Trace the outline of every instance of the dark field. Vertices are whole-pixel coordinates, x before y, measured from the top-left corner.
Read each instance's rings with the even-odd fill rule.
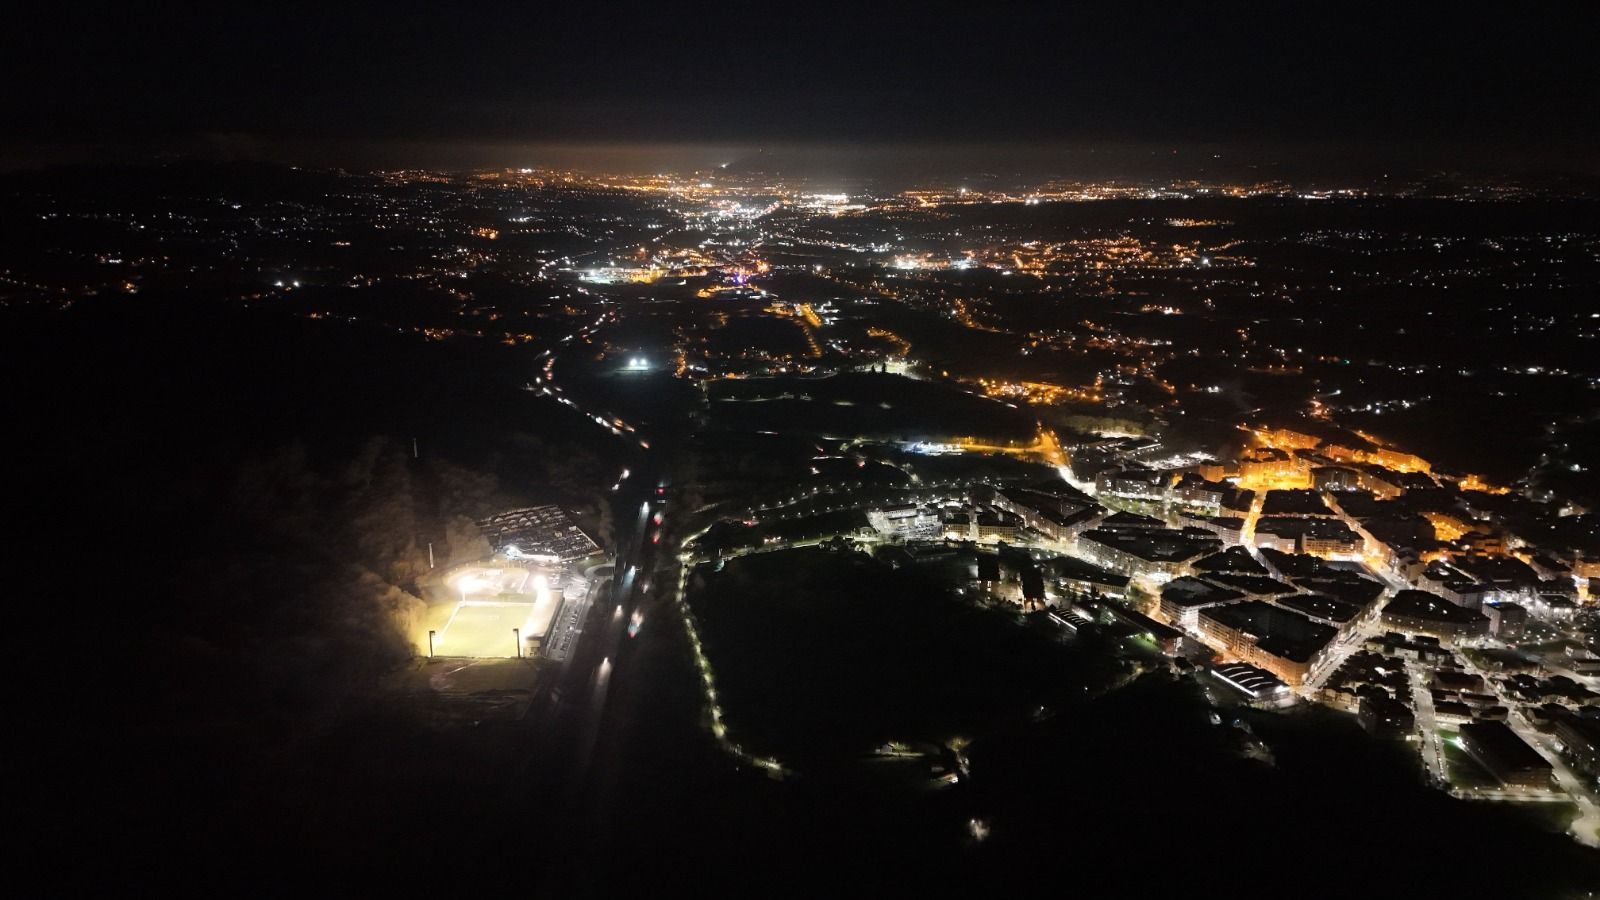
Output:
[[[895,440],[936,440],[967,436],[1002,442],[1030,443],[1035,433],[1034,419],[1028,413],[939,384],[892,375],[865,373],[847,373],[819,379],[785,378],[742,379],[717,382],[711,389],[715,422],[733,430],[787,430],[843,438],[856,437]]]
[[[942,741],[978,733],[1046,706],[1080,699],[1114,664],[1073,650],[1019,623],[1013,613],[981,608],[949,594],[949,588],[915,572],[893,571],[862,554],[799,549],[732,560],[721,573],[702,566],[690,587],[690,602],[702,623],[707,653],[723,684],[721,691],[731,730],[740,741],[800,765],[828,763],[864,754],[887,741]]]

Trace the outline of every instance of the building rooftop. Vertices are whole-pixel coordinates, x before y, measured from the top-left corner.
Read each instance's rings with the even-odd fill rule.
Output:
[[[1287,538],[1304,536],[1308,538],[1356,542],[1360,539],[1350,528],[1338,519],[1289,516],[1261,517],[1256,527],[1256,532]]]
[[[1600,720],[1574,715],[1567,715],[1562,720],[1563,739],[1570,743],[1575,739],[1585,742],[1590,748],[1600,748]]]
[[[1101,526],[1107,528],[1162,528],[1165,524],[1160,520],[1149,516],[1124,511],[1115,513],[1103,519]]]
[[[1215,537],[1207,534],[1203,537],[1186,532],[1159,528],[1098,528],[1084,533],[1082,537],[1152,562],[1180,562],[1216,548],[1220,543]]]
[[[1071,580],[1077,580],[1119,588],[1127,586],[1129,577],[1102,568],[1086,561],[1072,557],[1063,556],[1049,559],[1045,564],[1056,578]]]
[[[1240,662],[1212,666],[1212,672],[1220,679],[1244,693],[1254,698],[1258,698],[1277,694],[1287,690],[1287,685],[1271,673],[1252,665]]]
[[[1302,515],[1325,516],[1332,514],[1318,492],[1311,490],[1272,490],[1267,493],[1263,505],[1263,514],[1268,516],[1279,515]]]
[[[1198,527],[1216,528],[1236,532],[1242,531],[1245,522],[1244,518],[1231,516],[1208,516],[1187,512],[1180,512],[1178,516],[1181,523]]]
[[[1266,596],[1295,593],[1297,589],[1291,585],[1263,575],[1252,575],[1229,572],[1220,572],[1206,575],[1206,579],[1213,583],[1249,594]]]
[[[1364,609],[1372,605],[1386,590],[1381,582],[1353,573],[1328,569],[1320,576],[1292,579],[1295,585],[1307,592],[1334,597]]]
[[[1255,491],[1230,487],[1222,502],[1223,508],[1244,512],[1249,510],[1253,504],[1255,496]]]
[[[1268,570],[1254,559],[1245,548],[1236,546],[1207,556],[1195,562],[1192,566],[1197,570],[1213,572],[1230,572],[1266,576]]]
[[[1307,662],[1326,646],[1336,634],[1336,629],[1279,607],[1260,601],[1248,601],[1234,604],[1211,607],[1200,612],[1201,618],[1209,618],[1226,627],[1254,636],[1258,647],[1275,656],[1297,662]]]
[[[1272,548],[1262,548],[1260,552],[1263,560],[1284,577],[1294,578],[1315,576],[1327,570],[1326,562],[1318,557],[1307,554],[1286,553]]]
[[[1355,619],[1361,612],[1362,607],[1344,600],[1324,595],[1310,594],[1298,594],[1291,596],[1278,598],[1276,601],[1279,605],[1312,618],[1336,623],[1342,625]]]
[[[565,510],[553,504],[512,510],[494,516],[477,523],[480,530],[495,549],[514,547],[523,554],[551,554],[567,562],[599,552],[599,545],[580,529]]]
[[[1099,507],[1091,501],[1081,502],[1073,497],[1065,495],[1060,496],[1035,490],[1010,487],[999,490],[998,494],[1016,505],[1032,510],[1041,516],[1058,525],[1069,525],[1086,518],[1085,513],[1090,513]]]
[[[1490,721],[1463,724],[1459,730],[1461,738],[1478,755],[1484,758],[1500,771],[1550,770],[1550,764],[1503,723]]]
[[[1183,637],[1183,632],[1156,621],[1143,614],[1116,604],[1111,604],[1106,607],[1114,618],[1148,635],[1155,641],[1177,641]]]
[[[1242,599],[1245,595],[1239,591],[1221,587],[1195,577],[1185,576],[1176,579],[1163,586],[1161,593],[1161,602],[1183,608],[1199,607]]]
[[[1419,590],[1401,590],[1384,608],[1384,614],[1458,625],[1469,625],[1487,621],[1481,613],[1454,604],[1437,595]]]

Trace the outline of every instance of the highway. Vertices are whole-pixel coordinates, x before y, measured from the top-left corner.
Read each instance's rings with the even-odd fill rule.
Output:
[[[568,407],[620,442],[628,459],[609,491],[616,545],[611,568],[592,567],[579,578],[588,588],[568,596],[554,624],[546,656],[560,664],[554,682],[539,708],[534,726],[568,762],[562,766],[553,819],[574,824],[598,806],[593,798],[606,795],[620,779],[621,741],[627,740],[639,693],[639,669],[662,665],[640,654],[641,642],[632,639],[643,629],[659,628],[655,622],[678,605],[653,588],[658,568],[677,565],[662,537],[678,524],[667,517],[671,504],[668,475],[675,444],[673,421],[654,422],[650,435],[612,410],[591,407],[559,381],[568,355],[585,354],[601,329],[618,318],[614,307],[557,341],[536,356],[534,379],[525,386],[530,392]],[[615,302],[582,286],[578,291],[607,303]]]

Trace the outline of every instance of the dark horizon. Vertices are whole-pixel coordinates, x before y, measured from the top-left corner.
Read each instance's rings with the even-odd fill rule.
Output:
[[[1283,9],[1184,5],[1105,10],[1070,4],[1047,11],[1001,8],[965,15],[860,8],[841,18],[781,9],[545,11],[521,5],[466,12],[359,4],[335,11],[215,9],[178,16],[105,7],[78,16],[48,11],[31,28],[14,30],[0,64],[14,89],[0,103],[11,137],[0,164],[15,169],[68,161],[104,162],[165,152],[326,165],[516,165],[525,148],[843,147],[848,148],[991,148],[1036,160],[1056,147],[1132,156],[1108,168],[1139,169],[1141,156],[1174,151],[1183,160],[1238,159],[1321,175],[1398,166],[1487,173],[1554,171],[1593,174],[1600,67],[1590,52],[1599,18],[1575,5],[1557,4],[1498,18],[1440,9],[1381,10],[1319,4]],[[637,157],[683,156],[627,150]]]

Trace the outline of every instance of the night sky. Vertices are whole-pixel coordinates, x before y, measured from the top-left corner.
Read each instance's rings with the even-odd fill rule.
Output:
[[[777,4],[722,5],[557,3],[484,4],[470,11],[443,4],[214,4],[179,12],[133,4],[59,4],[43,8],[38,21],[14,21],[0,40],[0,111],[19,146],[176,140],[644,142],[1143,142],[1178,145],[1435,146],[1503,161],[1585,158],[1600,133],[1600,12],[1589,3],[1503,5],[1488,14],[1455,4],[1362,4],[973,3],[964,7]]]

